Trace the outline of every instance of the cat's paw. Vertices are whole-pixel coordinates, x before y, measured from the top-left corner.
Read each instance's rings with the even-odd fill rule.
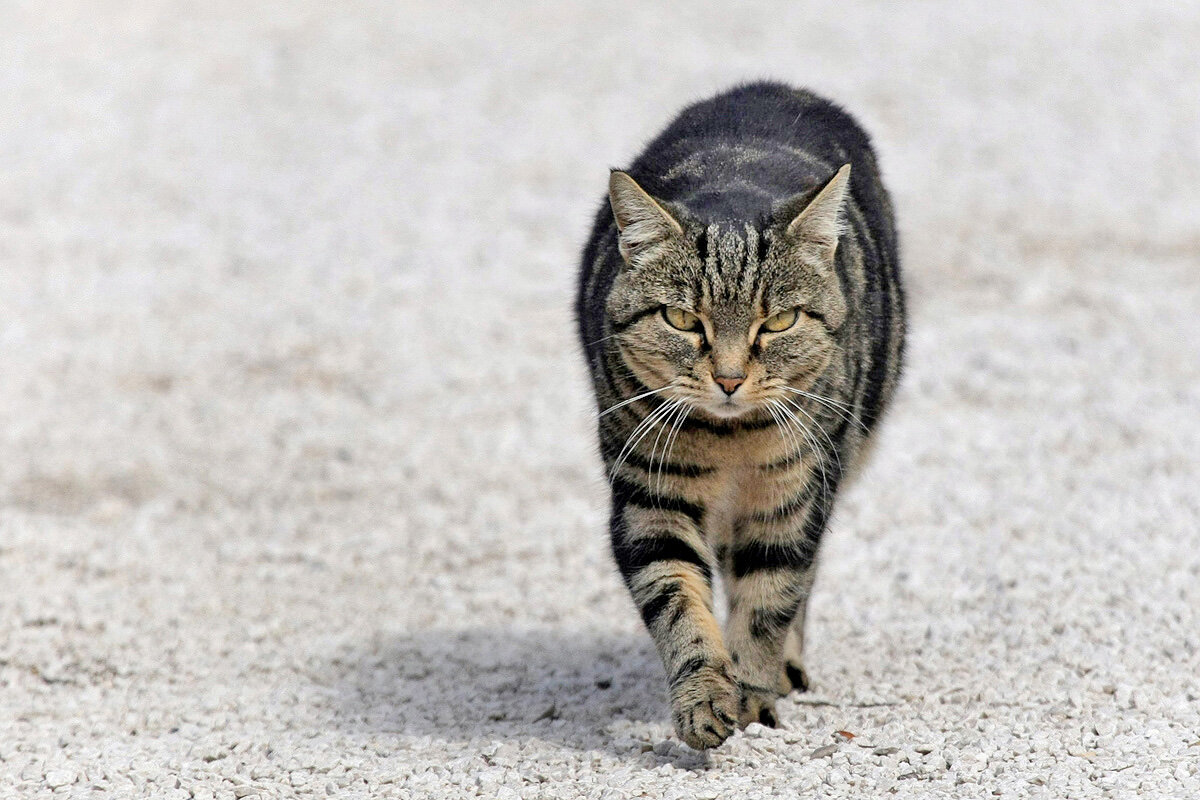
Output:
[[[718,746],[736,730],[741,698],[741,692],[726,668],[705,666],[681,680],[671,689],[671,701],[673,721],[679,737],[692,748],[700,750]]]
[[[793,691],[802,692],[807,692],[811,684],[807,673],[800,662],[789,659],[786,663],[781,678],[782,695],[786,695]]]
[[[767,727],[773,728],[777,727],[778,723],[774,710],[775,703],[779,696],[776,692],[759,687],[746,686],[742,684],[742,695],[738,717],[738,724],[741,729],[752,723],[757,722]]]

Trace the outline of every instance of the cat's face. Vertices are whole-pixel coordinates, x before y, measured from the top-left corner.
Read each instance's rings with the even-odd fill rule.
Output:
[[[633,375],[664,399],[681,399],[713,417],[731,419],[759,411],[770,413],[773,401],[787,403],[797,389],[806,389],[823,373],[839,349],[834,333],[845,320],[846,306],[832,262],[837,243],[837,208],[842,201],[841,173],[791,222],[760,230],[688,226],[643,192],[625,176],[628,186],[614,172],[614,206],[621,231],[621,248],[626,264],[610,292],[608,305],[616,345]]]

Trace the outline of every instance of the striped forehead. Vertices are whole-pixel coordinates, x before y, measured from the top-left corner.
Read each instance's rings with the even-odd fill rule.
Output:
[[[696,243],[696,249],[705,266],[701,274],[701,304],[707,311],[743,309],[749,311],[761,305],[761,270],[770,244],[771,234],[748,225],[737,227],[712,224],[699,233]]]

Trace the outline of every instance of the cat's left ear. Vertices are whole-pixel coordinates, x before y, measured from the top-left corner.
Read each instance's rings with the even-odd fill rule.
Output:
[[[615,170],[610,174],[609,189],[610,202],[619,233],[618,244],[622,258],[629,264],[657,244],[683,232],[681,225],[663,206],[640,187],[634,179],[624,172]]]
[[[820,249],[824,257],[832,260],[842,231],[841,214],[849,184],[851,165],[845,163],[808,204],[787,226],[786,233],[788,238],[798,243],[810,243]]]

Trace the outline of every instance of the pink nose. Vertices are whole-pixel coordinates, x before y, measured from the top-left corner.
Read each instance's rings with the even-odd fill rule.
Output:
[[[746,381],[746,375],[740,375],[722,376],[714,375],[714,379],[722,388],[727,395],[731,395]]]

